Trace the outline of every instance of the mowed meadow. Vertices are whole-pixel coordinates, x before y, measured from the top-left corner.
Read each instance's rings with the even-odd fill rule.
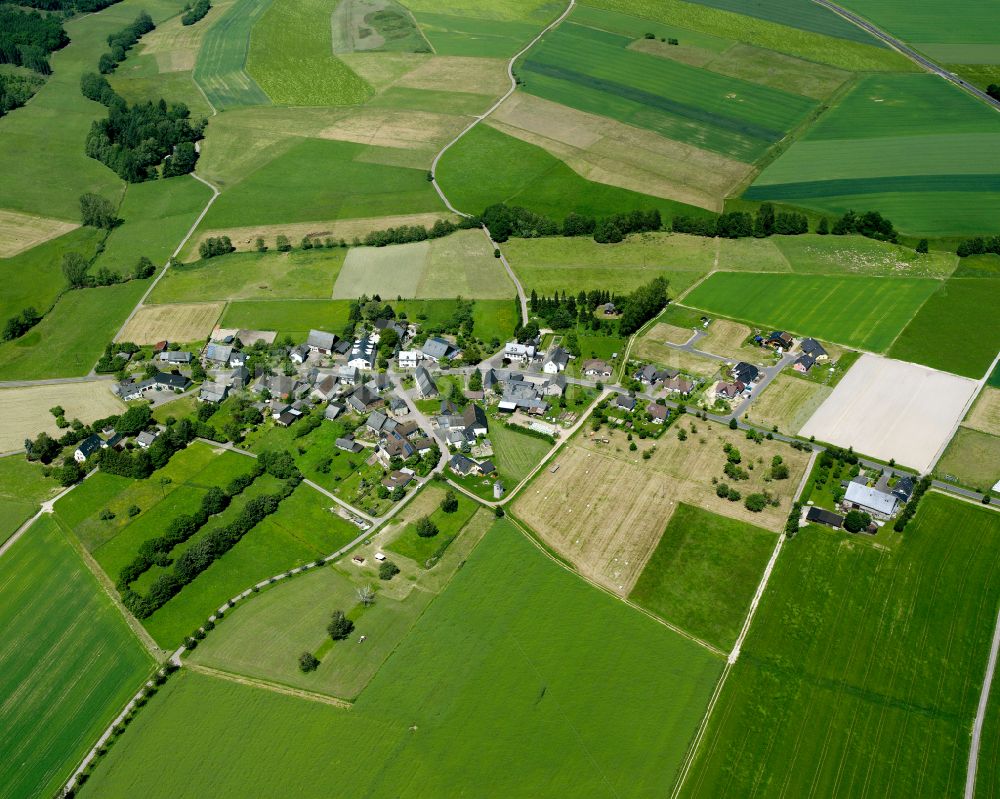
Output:
[[[152,672],[153,662],[86,566],[58,521],[47,515],[35,523],[0,560],[0,697],[0,728],[0,797],[52,797],[105,727]]]
[[[661,791],[672,780],[721,670],[721,659],[584,583],[556,565],[507,522],[500,522],[486,535],[442,595],[432,603],[349,711],[195,673],[184,673],[161,692],[109,754],[81,792],[82,796],[137,794],[167,797],[185,791],[191,773],[210,769],[216,796],[333,792],[375,796],[454,795],[481,791],[486,784],[498,795],[522,795],[528,785],[533,796],[643,796]],[[236,723],[244,730],[239,749],[222,758],[216,745]]]
[[[969,739],[1000,601],[999,514],[933,492],[926,495],[907,530],[880,547],[819,526],[805,528],[783,549],[743,649],[743,654],[724,686],[681,796],[958,796],[965,784]],[[995,748],[979,766],[995,771]]]

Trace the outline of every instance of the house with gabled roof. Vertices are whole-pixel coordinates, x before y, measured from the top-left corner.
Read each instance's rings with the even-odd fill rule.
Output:
[[[449,341],[440,337],[431,337],[422,345],[421,350],[424,356],[436,362],[453,359],[460,353]]]
[[[548,374],[557,374],[563,372],[568,364],[571,355],[565,350],[560,347],[552,347],[543,360],[542,371]]]
[[[228,395],[229,389],[229,385],[215,382],[206,382],[202,384],[198,397],[198,401],[216,404],[223,402]]]
[[[847,485],[844,497],[844,506],[859,509],[868,513],[873,517],[885,519],[891,517],[897,510],[900,500],[894,495],[863,484],[852,481]]]
[[[184,351],[171,351],[167,350],[159,353],[156,357],[157,360],[174,365],[185,365],[190,364],[193,358],[192,353]]]
[[[652,422],[659,424],[665,423],[669,416],[669,410],[666,406],[651,402],[646,407],[646,411],[651,418]]]
[[[828,359],[829,355],[823,346],[816,340],[812,338],[806,338],[801,340],[799,347],[803,353],[810,356],[816,361],[824,361]]]
[[[461,476],[467,476],[477,470],[478,464],[471,459],[460,453],[457,453],[451,457],[448,463],[449,468],[457,474]]]
[[[91,456],[100,450],[105,442],[96,434],[92,434],[87,437],[78,443],[77,447],[74,452],[74,459],[79,463],[83,463]]]
[[[306,341],[306,345],[311,352],[321,355],[330,355],[338,338],[335,334],[314,329],[310,331]]]
[[[438,390],[434,381],[427,369],[418,365],[414,373],[417,388],[422,398],[438,397]]]
[[[816,362],[812,355],[804,354],[798,357],[793,364],[793,369],[801,373],[808,373],[815,364]]]
[[[204,356],[206,361],[212,364],[220,366],[228,366],[233,350],[232,345],[227,345],[215,343],[211,343],[206,346]]]
[[[362,370],[370,370],[374,368],[376,360],[376,350],[374,342],[369,337],[365,336],[355,340],[348,357],[347,366]]]
[[[598,359],[588,359],[583,362],[582,367],[584,376],[601,379],[610,379],[613,374],[613,368],[605,361]]]
[[[760,378],[760,370],[755,366],[746,362],[739,362],[732,368],[731,372],[733,376],[737,381],[742,383],[746,386],[751,386]]]

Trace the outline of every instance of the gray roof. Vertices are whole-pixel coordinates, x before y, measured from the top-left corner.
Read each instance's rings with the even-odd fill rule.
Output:
[[[422,352],[428,356],[440,360],[448,357],[455,351],[453,345],[449,342],[439,337],[428,338],[421,348]]]
[[[477,463],[460,453],[456,453],[449,461],[449,467],[458,474],[465,475],[469,474],[478,467]]]
[[[759,377],[760,373],[757,367],[745,362],[739,362],[733,367],[732,372],[740,381],[746,384],[752,383]]]
[[[306,343],[307,346],[312,349],[332,350],[337,338],[335,334],[313,329],[309,333]]]
[[[815,358],[824,355],[828,354],[819,342],[812,338],[805,338],[800,343],[800,348],[803,352],[812,356]]]
[[[158,354],[157,359],[171,363],[190,363],[192,359],[192,355],[190,352],[182,351],[165,351]]]
[[[206,347],[205,356],[208,360],[219,363],[228,363],[230,357],[232,353],[233,347],[228,345],[224,345],[215,343],[211,343]]]
[[[88,457],[94,452],[100,449],[103,443],[101,438],[95,434],[92,434],[81,441],[77,446],[76,450],[81,452],[86,459]]]
[[[190,386],[192,381],[187,376],[162,372],[158,372],[152,379],[153,383],[160,386],[173,389],[185,389]]]
[[[898,503],[897,497],[852,481],[847,487],[845,497],[847,501],[886,515],[893,513]]]
[[[438,393],[435,383],[428,371],[423,366],[418,366],[414,373],[417,386],[420,393],[424,398]]]
[[[345,410],[344,406],[334,403],[329,403],[324,412],[324,417],[329,420],[334,420]]]

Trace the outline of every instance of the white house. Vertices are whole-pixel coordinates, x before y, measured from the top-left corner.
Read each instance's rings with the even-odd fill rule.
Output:
[[[401,369],[415,369],[419,364],[423,356],[419,350],[401,350],[398,354],[398,364]]]
[[[375,362],[375,344],[367,337],[363,337],[355,341],[348,358],[347,365],[356,369],[369,370],[374,368]]]
[[[306,361],[310,353],[309,347],[303,344],[292,348],[289,355],[291,361],[296,364],[301,364]]]
[[[101,449],[104,442],[97,434],[92,434],[81,441],[74,452],[74,458],[77,462],[82,463],[93,454]]]
[[[850,482],[846,489],[844,500],[846,504],[854,506],[878,518],[888,518],[895,513],[899,503],[898,498],[893,495],[859,483]]]
[[[557,374],[565,370],[569,360],[569,353],[559,347],[554,347],[547,354],[543,362],[543,372],[550,374]]]
[[[506,343],[504,350],[504,358],[513,361],[518,361],[526,363],[534,358],[535,354],[535,347],[532,345],[521,344],[515,341]]]

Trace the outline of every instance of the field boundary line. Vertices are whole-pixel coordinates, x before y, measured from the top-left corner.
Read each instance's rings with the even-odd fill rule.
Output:
[[[974,799],[982,729],[986,713],[1000,649],[1000,611],[998,611],[991,647],[972,731],[964,795],[965,799]]]
[[[52,514],[55,518],[54,503],[64,497],[80,483],[75,483],[61,491],[52,498],[41,503],[40,509],[20,526],[9,538],[0,545],[0,558],[4,555],[27,531],[44,513]],[[24,449],[5,454],[5,457],[22,453]],[[86,480],[96,472],[96,467],[82,479]]]
[[[1000,362],[1000,354],[999,352],[982,377],[977,382],[977,387],[963,409],[961,414],[953,426],[947,438],[933,458],[927,472],[932,472],[936,467],[940,459],[958,431],[973,406],[982,394],[990,377]]]
[[[342,709],[349,709],[354,705],[349,701],[328,695],[284,685],[259,678],[252,677],[198,664],[186,662],[184,666],[195,673],[199,673],[232,682],[278,693],[338,707]]]
[[[682,763],[681,770],[675,779],[674,786],[670,794],[670,799],[677,799],[686,781],[705,735],[710,719],[730,673],[733,667],[731,663],[727,661],[698,728]]]

